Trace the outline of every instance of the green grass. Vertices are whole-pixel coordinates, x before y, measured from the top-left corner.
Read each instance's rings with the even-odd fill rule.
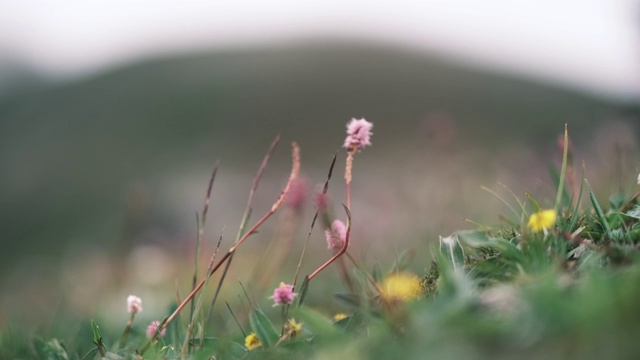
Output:
[[[144,358],[243,359],[306,359],[310,358],[389,359],[497,359],[634,358],[640,349],[637,336],[640,331],[640,205],[635,194],[619,193],[611,196],[608,204],[601,204],[586,179],[581,179],[580,190],[570,195],[565,183],[566,170],[572,166],[564,154],[561,172],[552,171],[552,179],[557,187],[556,217],[539,230],[530,225],[530,218],[543,210],[533,194],[526,194],[524,200],[512,192],[513,200],[487,199],[502,202],[513,213],[499,224],[478,229],[460,230],[440,239],[439,247],[431,242],[423,246],[432,246],[433,262],[415,280],[421,291],[404,296],[400,293],[412,286],[411,280],[391,290],[387,285],[391,274],[410,272],[411,252],[401,253],[388,271],[383,271],[385,264],[358,260],[346,261],[345,285],[338,294],[323,291],[331,277],[321,277],[298,283],[296,300],[290,305],[272,309],[270,301],[245,291],[234,304],[217,307],[219,321],[213,326],[205,322],[203,307],[196,305],[193,320],[189,321],[187,306],[180,317],[168,326],[166,335],[153,342],[145,338],[145,325],[136,319],[124,347],[118,347],[124,328],[104,328],[99,325],[110,314],[96,314],[96,320],[88,319],[63,331],[27,331],[16,324],[6,327],[0,335],[0,358],[89,359],[103,354],[107,358],[134,358],[143,352]],[[326,303],[341,302],[346,317],[335,321]],[[248,333],[254,333],[263,345],[249,351],[244,342]],[[288,324],[293,318],[303,326],[299,333]],[[189,339],[185,339],[188,323],[194,326]],[[170,304],[169,315],[178,304]]]

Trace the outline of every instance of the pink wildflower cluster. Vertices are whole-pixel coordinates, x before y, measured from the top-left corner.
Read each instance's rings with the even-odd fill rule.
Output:
[[[153,321],[148,325],[146,333],[147,338],[151,339],[159,326],[160,326],[160,322],[158,321]],[[164,337],[166,333],[166,328],[161,331],[160,331],[159,337]]]
[[[288,193],[285,202],[286,205],[296,211],[301,211],[304,207],[307,201],[309,190],[309,186],[308,181],[304,178],[299,178],[294,180]]]
[[[274,300],[274,307],[279,305],[290,304],[292,303],[294,299],[297,294],[293,292],[293,285],[286,284],[282,281],[279,286],[276,288],[274,290],[273,296],[269,297]]]
[[[370,138],[372,134],[371,131],[373,124],[365,119],[358,119],[352,118],[351,122],[347,123],[347,136],[343,146],[350,151],[359,151],[363,149],[366,145],[371,145]]]
[[[346,240],[346,226],[342,221],[338,220],[334,220],[332,224],[330,230],[328,227],[325,231],[325,233],[328,249],[336,251],[340,250],[344,244]]]
[[[142,300],[138,297],[133,295],[129,295],[127,298],[127,312],[131,314],[136,314],[142,311],[142,304],[141,306]]]

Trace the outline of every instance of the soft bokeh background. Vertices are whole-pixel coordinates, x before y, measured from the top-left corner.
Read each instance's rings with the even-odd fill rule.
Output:
[[[196,228],[195,213],[200,211],[212,165],[220,161],[205,238],[202,264],[206,264],[218,235],[226,228],[225,250],[233,240],[255,172],[271,140],[280,133],[282,140],[255,198],[254,219],[268,209],[289,174],[289,142],[296,140],[302,148],[302,167],[311,195],[324,180],[331,157],[343,142],[346,122],[352,117],[365,117],[375,124],[373,146],[357,155],[353,183],[354,254],[364,262],[389,263],[403,249],[415,249],[414,267],[418,273],[429,264],[429,242],[469,225],[464,218],[492,225],[505,208],[480,185],[508,195],[499,182],[521,195],[528,191],[547,204],[555,197],[547,166],[559,163],[558,137],[568,122],[576,168],[584,161],[588,178],[604,194],[617,190],[632,191],[639,170],[638,139],[640,132],[640,2],[635,0],[499,1],[293,1],[82,1],[0,0],[0,292],[0,325],[38,323],[46,331],[64,314],[82,319],[102,311],[117,326],[124,321],[123,301],[130,292],[144,297],[147,314],[162,314],[177,288],[184,297],[192,268]],[[234,299],[240,291],[237,279],[250,284],[261,300],[266,298],[252,281],[252,271],[271,239],[281,236],[296,217],[295,243],[286,264],[268,286],[290,277],[314,211],[311,200],[300,215],[285,209],[256,235],[233,263],[227,298]],[[303,271],[311,271],[329,256],[321,229],[316,229],[311,239],[314,255],[305,262]],[[342,151],[330,191],[337,214],[344,199]]]

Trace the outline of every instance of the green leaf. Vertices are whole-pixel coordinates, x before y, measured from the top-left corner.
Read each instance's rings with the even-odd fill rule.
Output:
[[[579,216],[580,218],[579,211],[583,193],[584,182],[585,178],[584,175],[585,169],[583,166],[581,176],[581,183],[579,191],[578,198],[576,202],[575,207],[572,213],[571,218],[571,222],[566,230],[567,231],[572,232],[577,223]]]
[[[631,241],[634,243],[638,243],[640,240],[640,229],[631,229],[627,234],[628,237],[630,241]]]
[[[261,310],[257,308],[253,308],[250,314],[250,324],[252,329],[256,334],[265,347],[270,347],[274,346],[277,342],[279,338],[279,334],[275,327],[265,314]]]
[[[59,340],[54,338],[50,340],[45,344],[43,349],[47,355],[47,359],[56,360],[67,360],[69,359],[64,343],[60,342]]]
[[[346,329],[346,328],[351,321],[352,319],[352,315],[350,315],[346,317],[341,319],[334,322],[335,325],[341,327],[341,328]]]
[[[465,301],[469,299],[471,292],[471,287],[469,281],[469,279],[461,269],[457,270],[447,255],[440,251],[434,251],[434,257],[438,267],[439,275],[437,286],[438,296],[442,299],[457,300]]]
[[[453,266],[454,271],[458,272],[464,270],[465,257],[463,249],[458,239],[458,235],[455,233],[447,237],[440,236],[439,241],[439,248],[440,252]]]
[[[209,337],[203,339],[204,349],[197,351],[194,355],[194,359],[197,360],[201,359],[203,360],[212,358],[212,356],[219,358],[230,359],[240,359],[246,355],[247,351],[243,345],[224,338],[213,337]],[[192,342],[195,344],[199,344],[201,339],[197,338]]]
[[[289,340],[285,342],[284,342],[280,345],[281,347],[290,351],[299,351],[297,352],[305,351],[305,349],[310,349],[312,344],[311,340],[306,338],[296,337],[295,339]]]
[[[461,238],[463,242],[472,247],[477,248],[485,247],[492,248],[499,251],[518,250],[516,246],[510,242],[500,238],[491,237],[485,232],[480,231],[476,230],[462,230],[455,233]]]
[[[350,307],[357,308],[360,306],[360,299],[358,295],[353,293],[335,293],[334,296],[343,303]]]
[[[374,264],[372,272],[372,276],[373,278],[376,282],[380,282],[383,276],[382,277],[382,272],[379,265],[378,264]]]
[[[301,308],[296,311],[296,316],[300,319],[304,326],[317,334],[324,339],[340,339],[345,337],[345,333],[342,328],[334,325],[334,322],[316,311],[308,308]]]
[[[364,329],[363,324],[366,320],[366,317],[359,311],[357,311],[352,314],[344,318],[334,322],[334,325],[343,329],[348,333],[355,333],[358,331]]]
[[[627,201],[627,197],[622,193],[616,193],[618,194],[614,194],[609,197],[609,201],[612,210],[616,211],[621,209]]]
[[[305,276],[304,280],[300,288],[298,299],[298,304],[297,302],[298,307],[301,307],[304,303],[304,301],[308,292],[309,283],[309,279],[308,275],[306,276]]]
[[[96,322],[92,318],[91,322],[91,326],[93,334],[93,341],[96,346],[97,346],[100,353],[103,358],[106,354],[106,349],[103,343],[102,342],[102,335],[100,330]]]
[[[585,182],[589,191],[590,198],[597,215],[601,223],[604,228],[608,238],[612,238],[611,228],[610,227],[608,222],[596,198],[588,181],[585,178]]]
[[[550,164],[549,167],[550,176],[553,184],[560,184],[560,174],[554,165]],[[562,203],[567,205],[565,206],[570,206],[571,204],[571,196],[568,191],[566,187],[565,188],[562,194]]]
[[[102,335],[98,326],[96,322],[92,318],[91,322],[91,326],[93,334],[93,340],[94,344],[99,345],[97,344],[101,343],[102,337]]]
[[[626,212],[626,215],[633,218],[640,220],[640,205],[635,205],[633,208]]]
[[[565,124],[564,133],[563,149],[563,153],[561,169],[560,175],[558,183],[558,188],[555,205],[555,209],[556,213],[560,213],[561,202],[564,193],[564,189],[566,177],[566,173],[568,158],[568,150],[569,146],[568,137],[568,129],[567,124]]]

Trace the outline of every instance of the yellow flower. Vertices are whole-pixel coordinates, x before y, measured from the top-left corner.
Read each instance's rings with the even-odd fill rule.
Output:
[[[381,298],[387,302],[395,302],[400,301],[405,302],[415,300],[422,296],[423,290],[419,277],[413,274],[407,273],[394,273],[389,275],[385,278],[380,286]]]
[[[556,212],[552,209],[548,209],[550,210],[545,210],[532,214],[528,222],[528,226],[535,232],[539,232],[550,228],[555,224],[556,220]]]
[[[245,339],[245,347],[250,351],[263,346],[263,345],[260,340],[255,333],[251,332]]]
[[[343,313],[337,313],[339,314],[335,314],[333,318],[336,322],[346,318],[349,316]]]
[[[303,323],[297,323],[295,319],[291,319],[288,321],[288,325],[292,332],[297,333],[301,331]]]

